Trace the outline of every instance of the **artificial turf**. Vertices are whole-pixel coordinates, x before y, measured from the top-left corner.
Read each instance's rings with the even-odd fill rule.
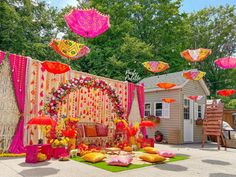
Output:
[[[77,156],[79,157],[71,158],[74,160],[78,162],[81,162],[92,166],[106,170],[112,172],[118,172],[134,169],[150,166],[155,165],[157,165],[157,163],[151,164],[130,164],[129,166],[125,167],[117,166],[113,166],[109,165],[105,162],[104,161],[95,163],[88,162],[84,161],[81,157]],[[171,158],[167,161],[163,163],[166,163],[172,162],[188,159],[188,157],[186,156],[177,156],[173,158]]]

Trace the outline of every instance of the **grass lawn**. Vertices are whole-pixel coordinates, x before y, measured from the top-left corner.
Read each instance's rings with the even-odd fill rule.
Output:
[[[106,170],[112,172],[119,172],[133,169],[145,167],[149,166],[156,165],[156,163],[154,164],[131,164],[127,167],[113,166],[108,165],[106,162],[91,163],[89,162],[84,161],[81,157],[77,156],[79,157],[71,158],[74,160],[78,162],[81,162],[92,166]],[[178,161],[188,159],[188,157],[186,156],[177,156],[173,158],[172,158],[165,162],[163,163],[166,163]]]

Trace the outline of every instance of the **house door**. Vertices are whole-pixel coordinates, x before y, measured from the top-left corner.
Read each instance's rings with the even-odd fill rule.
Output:
[[[185,143],[192,142],[193,142],[193,121],[194,123],[193,116],[193,110],[194,106],[193,101],[191,101],[188,99],[184,99],[184,141]]]

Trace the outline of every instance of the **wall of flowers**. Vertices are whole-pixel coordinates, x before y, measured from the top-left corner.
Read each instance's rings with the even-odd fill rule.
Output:
[[[36,60],[30,59],[27,67],[27,79],[26,88],[29,88],[26,90],[25,111],[25,122],[28,122],[31,118],[35,117],[44,113],[43,111],[47,103],[52,103],[53,93],[57,92],[62,85],[70,80],[71,81],[75,78],[90,78],[95,81],[96,80],[105,81],[109,87],[114,88],[116,93],[119,97],[119,103],[122,108],[124,108],[124,116],[126,116],[128,90],[127,89],[127,82],[123,82],[101,77],[77,71],[71,70],[65,73],[61,74],[55,74],[47,72],[42,66],[41,62]],[[114,109],[114,104],[109,96],[106,91],[101,91],[101,89],[97,89],[84,87],[80,87],[69,94],[64,94],[63,100],[60,104],[56,106],[57,117],[60,119],[67,117],[79,117],[81,122],[87,122],[102,123],[106,125],[109,125],[113,123],[111,120],[117,117],[117,113]],[[30,141],[37,142],[38,133],[37,129],[31,127],[25,130],[25,143],[29,144]],[[53,104],[50,108],[54,108]]]

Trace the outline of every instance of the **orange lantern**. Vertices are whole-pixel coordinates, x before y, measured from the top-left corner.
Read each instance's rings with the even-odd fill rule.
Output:
[[[168,103],[172,103],[176,101],[175,99],[169,98],[166,98],[162,99],[163,102]]]
[[[161,88],[166,90],[172,88],[176,86],[176,84],[167,82],[160,82],[162,83],[157,83],[157,86]]]
[[[42,64],[43,67],[49,72],[55,74],[61,74],[66,72],[70,70],[70,67],[67,65],[59,62],[49,61],[44,61]]]

